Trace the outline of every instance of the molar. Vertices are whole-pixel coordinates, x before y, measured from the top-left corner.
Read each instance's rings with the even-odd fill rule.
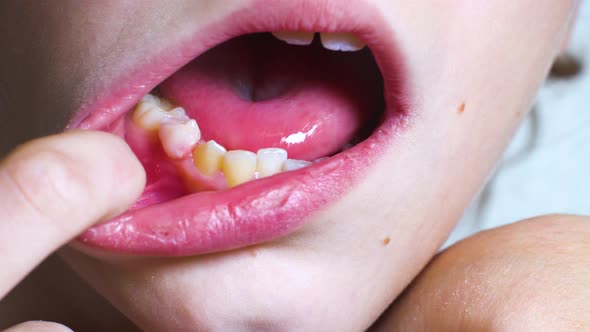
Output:
[[[193,151],[193,160],[194,164],[203,174],[211,176],[221,169],[221,165],[227,150],[222,146],[213,140],[211,140],[206,143],[201,143],[196,146]]]
[[[282,31],[278,32],[272,32],[273,36],[289,44],[294,45],[310,45],[313,41],[315,33],[314,32],[296,31]]]
[[[191,119],[183,123],[181,122],[171,122],[162,124],[159,130],[159,136],[163,149],[170,158],[179,159],[183,157],[189,153],[201,138],[201,132],[195,120]]]
[[[186,111],[181,107],[174,107],[166,113],[167,117],[162,121],[171,122],[186,122],[190,120],[192,120],[186,115]]]
[[[157,105],[150,102],[142,102],[138,103],[132,116],[134,123],[139,127],[148,131],[155,131],[159,129],[162,122],[166,117],[167,113]]]
[[[259,177],[265,177],[273,175],[278,173],[282,171],[282,167],[284,163],[287,159],[287,151],[283,149],[277,148],[267,148],[258,150],[257,155],[257,160],[256,171]]]
[[[223,159],[221,168],[230,187],[233,187],[251,180],[254,178],[257,164],[256,155],[252,152],[244,150],[233,150],[226,153]]]
[[[362,49],[366,46],[361,40],[351,33],[335,33],[322,32],[320,35],[322,45],[327,49],[335,51],[358,51]]]
[[[137,126],[148,131],[155,131],[159,129],[164,122],[186,122],[190,120],[183,108],[179,107],[175,107],[170,102],[165,99],[161,99],[151,94],[147,94],[138,102],[132,115],[133,120]]]

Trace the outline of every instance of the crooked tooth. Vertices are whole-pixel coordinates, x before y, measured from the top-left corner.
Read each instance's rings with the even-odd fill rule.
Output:
[[[244,150],[233,150],[226,153],[223,159],[221,168],[230,187],[233,187],[251,180],[254,178],[256,167],[256,155],[252,152]]]
[[[273,36],[289,44],[296,45],[310,45],[313,41],[315,33],[314,32],[296,31],[282,31],[278,32],[272,32]]]
[[[204,174],[209,176],[214,174],[221,169],[221,165],[227,150],[222,146],[213,140],[211,140],[206,143],[199,144],[195,147],[193,151],[193,155],[194,165]]]
[[[201,132],[195,120],[192,119],[183,123],[177,122],[163,123],[159,130],[159,136],[163,149],[170,158],[178,159],[187,155],[193,148],[201,138]]]
[[[322,45],[327,49],[335,51],[358,51],[362,49],[366,46],[363,42],[354,35],[350,33],[332,33],[324,32],[319,34],[320,36]]]
[[[256,171],[260,177],[265,177],[273,175],[278,173],[282,171],[282,167],[284,163],[287,159],[287,151],[283,149],[277,148],[267,148],[258,150],[257,154],[257,158]]]
[[[312,164],[313,163],[305,160],[287,159],[284,163],[282,169],[284,171],[290,171],[299,169],[308,166]]]

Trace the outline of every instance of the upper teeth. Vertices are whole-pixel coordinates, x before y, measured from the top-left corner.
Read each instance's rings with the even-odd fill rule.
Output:
[[[362,49],[366,46],[362,41],[352,34],[348,33],[324,33],[326,32],[320,34],[321,41],[323,46],[328,49],[336,51],[357,51]]]
[[[279,32],[273,32],[272,34],[277,38],[289,44],[296,45],[310,45],[313,41],[315,33],[311,32],[300,31],[294,32],[284,31]]]
[[[286,150],[278,148],[270,148],[260,149],[256,154],[250,151],[240,150],[227,151],[224,147],[212,140],[207,142],[201,141],[201,133],[196,121],[188,117],[184,109],[180,107],[176,107],[170,102],[152,95],[147,95],[137,105],[132,115],[132,119],[138,127],[157,133],[165,153],[172,159],[181,159],[190,154],[195,165],[201,173],[210,176],[222,171],[230,187],[235,186],[255,178],[267,177],[284,171],[295,170],[313,163],[303,160],[288,159],[288,154]],[[166,111],[161,107],[167,107]]]
[[[366,46],[361,40],[351,33],[337,32],[339,33],[325,32],[321,32],[320,37],[322,45],[327,49],[335,51],[358,51],[362,49]],[[310,45],[313,41],[315,33],[313,32],[297,31],[281,31],[272,33],[275,37],[289,44],[296,45]]]

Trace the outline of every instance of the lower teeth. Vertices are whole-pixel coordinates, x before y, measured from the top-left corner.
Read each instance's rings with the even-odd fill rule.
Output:
[[[212,140],[206,142],[201,139],[201,133],[196,121],[188,117],[184,109],[180,107],[175,107],[169,100],[148,94],[137,104],[131,118],[137,126],[147,131],[157,133],[163,148],[168,157],[175,159],[183,159],[190,155],[199,171],[205,175],[212,176],[219,172],[223,173],[230,188],[254,179],[266,177],[282,172],[300,169],[313,163],[303,160],[288,159],[287,151],[279,148],[266,148],[258,150],[256,154],[250,151],[242,150],[233,150],[227,151],[223,146]]]

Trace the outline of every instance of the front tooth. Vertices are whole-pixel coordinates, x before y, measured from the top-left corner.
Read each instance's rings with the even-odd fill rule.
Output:
[[[195,120],[192,119],[184,123],[173,122],[169,123],[163,123],[160,128],[159,133],[159,137],[165,152],[171,158],[178,159],[183,157],[188,154],[201,138],[201,132]]]
[[[327,49],[335,51],[358,51],[362,49],[366,46],[363,42],[354,35],[350,33],[330,33],[324,32],[320,34],[321,41],[323,46]]]
[[[308,166],[312,164],[312,162],[306,161],[304,160],[288,159],[284,162],[283,167],[283,171],[290,171],[299,169]]]
[[[137,106],[132,116],[134,123],[139,127],[146,130],[150,131],[154,131],[159,129],[161,123],[167,116],[166,112],[156,105],[150,102],[140,102]]]
[[[289,44],[296,45],[310,45],[313,41],[315,33],[314,32],[296,31],[282,31],[278,32],[271,32],[275,37]]]
[[[260,149],[257,153],[257,160],[256,171],[260,177],[265,177],[273,175],[278,173],[282,171],[282,167],[284,163],[287,159],[287,151],[283,149],[277,148],[268,148],[264,149]]]
[[[222,170],[230,187],[233,187],[251,180],[254,178],[256,167],[256,156],[253,152],[242,150],[233,150],[228,152],[223,159],[222,166]]]
[[[225,148],[213,140],[211,140],[206,143],[198,144],[193,151],[193,158],[195,166],[204,174],[209,176],[214,174],[220,170],[223,159],[227,151]]]

